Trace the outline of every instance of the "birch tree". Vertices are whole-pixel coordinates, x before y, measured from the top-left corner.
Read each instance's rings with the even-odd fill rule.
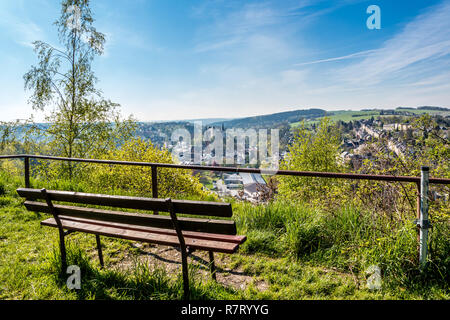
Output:
[[[60,46],[55,46],[42,41],[32,42],[38,58],[38,64],[34,66],[24,75],[25,89],[31,91],[29,102],[35,111],[42,112],[51,111],[45,115],[45,119],[50,125],[46,132],[48,139],[48,147],[52,154],[67,157],[94,157],[117,145],[118,141],[125,139],[130,136],[134,128],[134,122],[131,117],[122,121],[118,109],[120,105],[102,97],[102,92],[95,87],[98,81],[92,69],[92,63],[95,57],[104,54],[105,35],[96,30],[92,13],[90,7],[89,0],[63,0],[61,8],[61,14],[58,20],[54,23],[58,31]],[[73,164],[68,163],[65,168],[72,177]]]

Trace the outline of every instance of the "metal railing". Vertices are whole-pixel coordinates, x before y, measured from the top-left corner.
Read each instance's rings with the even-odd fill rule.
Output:
[[[377,175],[369,174],[341,173],[329,172],[321,172],[282,170],[273,171],[273,175],[279,175],[303,177],[333,178],[338,179],[366,180],[370,180],[392,182],[400,182],[415,183],[417,187],[417,224],[419,228],[420,247],[426,246],[426,239],[423,235],[429,227],[427,218],[428,204],[427,197],[424,189],[428,190],[428,184],[433,184],[450,185],[450,179],[442,178],[428,178],[428,168],[422,167],[422,177],[410,176]],[[21,155],[1,155],[0,159],[23,159],[24,163],[24,171],[25,187],[30,188],[30,159],[37,159],[61,161],[104,164],[115,165],[122,165],[151,167],[152,189],[152,196],[158,199],[158,168],[188,169],[202,171],[211,171],[241,173],[253,173],[264,174],[267,170],[252,168],[224,167],[218,166],[186,165],[163,163],[137,162],[129,161],[106,160],[94,159],[73,158],[39,155],[19,154]],[[420,260],[422,265],[425,258],[422,255],[422,250],[420,250],[421,254]]]
[[[18,155],[0,155],[0,159],[24,159],[25,180],[25,184],[29,186],[29,159],[41,159],[61,161],[119,165],[144,166],[152,168],[152,173],[157,171],[158,168],[190,169],[194,170],[213,171],[240,173],[254,173],[263,174],[268,170],[253,168],[225,167],[217,166],[189,165],[184,165],[165,163],[137,162],[133,161],[104,160],[98,159],[72,158],[51,156],[39,155],[33,155],[22,154]],[[411,176],[378,175],[368,174],[343,173],[327,172],[299,171],[289,170],[276,170],[273,175],[282,175],[327,178],[348,179],[363,180],[371,180],[395,182],[405,182],[416,183],[420,187],[421,177]],[[442,178],[429,178],[429,184],[442,184],[446,185],[450,184],[450,179]]]

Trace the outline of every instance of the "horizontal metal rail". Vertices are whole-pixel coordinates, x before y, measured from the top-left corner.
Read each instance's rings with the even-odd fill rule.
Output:
[[[209,171],[231,172],[238,173],[256,173],[263,174],[267,171],[263,169],[251,168],[225,167],[217,166],[188,165],[184,165],[165,163],[137,162],[133,161],[104,160],[98,159],[73,158],[39,155],[32,155],[22,154],[20,155],[4,155],[0,156],[0,159],[41,159],[62,161],[90,163],[119,165],[142,166],[146,166],[154,168],[164,168],[185,169]],[[292,170],[274,170],[272,174],[277,175],[328,178],[364,180],[376,180],[381,181],[404,182],[420,183],[421,178],[414,176],[375,175],[371,174],[340,173],[330,172],[296,171]],[[437,184],[450,184],[450,179],[442,178],[430,178],[428,183]]]
[[[152,198],[158,198],[158,187],[157,168],[167,168],[211,171],[241,173],[256,173],[263,174],[267,172],[265,169],[229,167],[193,165],[184,165],[165,163],[157,163],[143,162],[127,161],[107,160],[93,159],[73,158],[37,155],[19,154],[21,155],[0,155],[0,159],[23,159],[24,163],[24,173],[25,187],[30,189],[30,159],[37,159],[76,162],[116,165],[125,165],[151,167],[152,191]],[[368,180],[394,182],[402,182],[415,183],[417,187],[417,220],[421,219],[422,204],[424,196],[421,196],[421,177],[411,176],[378,175],[368,174],[343,173],[327,172],[320,172],[285,170],[275,170],[270,172],[274,175],[279,175],[303,177],[331,178],[340,179]],[[450,185],[450,179],[442,178],[429,178],[428,183],[435,184]],[[418,232],[418,240],[422,239]],[[155,210],[153,214],[159,214]],[[419,233],[422,228],[418,228]]]

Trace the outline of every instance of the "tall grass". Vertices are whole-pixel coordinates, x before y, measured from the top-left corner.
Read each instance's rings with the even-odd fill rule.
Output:
[[[367,210],[349,206],[341,208],[333,212],[324,211],[317,207],[313,208],[301,203],[282,201],[277,201],[263,205],[254,205],[247,203],[236,203],[233,209],[239,232],[248,236],[248,241],[241,247],[245,253],[260,253],[276,256],[290,255],[293,259],[318,263],[363,275],[370,266],[377,265],[381,269],[387,285],[400,285],[408,286],[429,280],[448,288],[450,259],[448,255],[450,246],[448,222],[443,221],[435,225],[430,238],[430,260],[426,272],[419,272],[417,257],[417,229],[411,220],[406,222],[394,221],[382,215],[378,216]]]

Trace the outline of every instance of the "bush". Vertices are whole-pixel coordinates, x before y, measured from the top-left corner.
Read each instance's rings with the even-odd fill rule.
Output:
[[[328,118],[323,118],[316,130],[309,129],[303,122],[295,132],[292,144],[289,148],[288,156],[281,162],[280,169],[288,170],[307,171],[338,172],[344,171],[344,167],[339,160],[340,135],[336,126],[332,125]],[[279,180],[278,191],[280,198],[295,200],[323,205],[326,203],[335,203],[336,198],[342,199],[346,192],[342,192],[342,182],[335,179],[308,177],[281,176],[276,178]]]
[[[276,254],[280,252],[278,245],[277,236],[274,232],[269,231],[265,230],[252,230],[247,233],[247,240],[241,247],[242,252],[249,253],[264,253],[270,255]]]
[[[321,222],[319,219],[317,219],[307,222],[293,221],[287,224],[286,227],[285,241],[289,251],[291,254],[297,257],[310,254],[314,252],[323,247],[326,242],[326,234],[324,234]]]
[[[253,205],[249,203],[239,203],[234,206],[234,215],[239,231],[247,236],[246,251],[251,252],[258,251],[266,253],[271,253],[286,252],[291,255],[298,256],[310,253],[315,251],[323,245],[327,236],[323,231],[323,216],[319,211],[311,209],[301,204],[284,201],[280,200],[263,205]]]
[[[84,168],[83,180],[89,184],[91,189],[109,193],[128,193],[133,195],[148,196],[152,197],[152,176],[150,167],[119,165],[92,164]],[[197,177],[192,175],[190,171],[186,170],[165,168],[158,168],[158,173],[157,177],[158,185],[158,196],[161,198],[165,197],[182,198],[206,198],[211,195],[203,190],[202,186]],[[173,163],[171,155],[167,150],[160,150],[154,146],[151,142],[136,138],[127,141],[121,146],[106,153],[101,159],[108,159],[122,161],[148,162],[155,163]]]
[[[6,193],[6,188],[4,182],[5,181],[0,181],[0,195],[5,195]]]
[[[152,197],[152,178],[151,167],[123,165],[117,165],[82,163],[73,163],[71,167],[71,178],[67,177],[68,168],[66,162],[39,160],[32,164],[34,185],[49,188],[73,191],[131,195]],[[164,168],[158,168],[158,198],[169,197],[187,199],[194,199],[217,200],[214,194],[205,191],[197,176],[193,175],[191,170]],[[98,159],[124,161],[174,164],[171,155],[168,150],[160,150],[151,143],[140,138],[134,138],[128,140],[121,145],[108,151],[102,155],[98,155]]]

